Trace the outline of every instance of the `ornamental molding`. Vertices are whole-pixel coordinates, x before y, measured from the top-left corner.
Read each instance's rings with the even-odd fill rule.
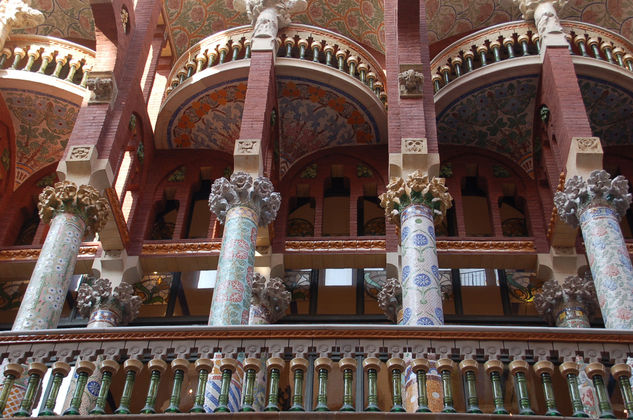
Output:
[[[125,248],[129,242],[129,233],[126,221],[121,208],[121,204],[115,189],[111,187],[105,190],[105,195],[109,202],[113,217],[122,242]]]
[[[424,154],[428,153],[427,138],[402,138],[402,152],[412,154]]]
[[[248,174],[244,172],[234,172],[229,180],[223,177],[216,179],[212,186],[209,198],[209,205],[210,209],[217,217],[220,222],[224,223],[229,209],[239,206],[244,206],[254,209],[259,215],[259,226],[266,226],[276,218],[281,202],[281,197],[279,193],[274,191],[274,187],[272,183],[268,178],[261,176],[254,179]]]
[[[236,144],[234,153],[236,154],[251,155],[255,155],[259,154],[261,141],[257,139],[238,139],[235,144]]]
[[[377,297],[379,307],[385,314],[388,319],[395,323],[397,322],[398,314],[402,307],[402,289],[400,280],[396,278],[389,278],[384,284]]]
[[[333,240],[311,241],[298,241],[294,240],[285,242],[285,251],[290,252],[317,251],[318,252],[344,252],[367,251],[386,251],[386,240]]]
[[[554,197],[554,202],[560,219],[574,227],[578,227],[580,215],[588,208],[598,206],[611,207],[620,221],[631,204],[632,198],[628,190],[628,180],[620,175],[611,180],[609,173],[603,170],[596,170],[591,172],[586,181],[580,176],[576,175],[567,180],[564,190],[556,193]]]
[[[259,273],[254,273],[252,285],[252,298],[251,305],[258,305],[265,308],[269,323],[273,323],[284,316],[291,300],[291,294],[287,289],[282,279],[278,277],[272,277],[269,279]]]
[[[577,143],[578,151],[585,152],[592,152],[601,150],[601,145],[599,137],[576,137],[572,139]]]
[[[412,204],[419,204],[424,205],[433,211],[434,218],[434,222],[438,223],[444,219],[447,211],[452,205],[452,198],[447,189],[444,178],[430,177],[417,170],[408,176],[406,180],[399,177],[393,177],[386,187],[386,192],[380,195],[381,205],[385,210],[385,214],[388,220],[397,226],[400,226],[400,211]]]
[[[79,187],[73,182],[67,180],[55,183],[54,187],[46,187],[39,196],[38,210],[40,218],[44,223],[49,224],[56,215],[63,213],[69,213],[74,214],[82,218],[86,224],[86,235],[91,235],[98,232],[105,226],[108,216],[108,201],[100,195],[98,191],[93,187],[89,185],[80,185]]]
[[[0,261],[33,261],[37,260],[40,254],[41,250],[40,248],[28,248],[26,249],[10,249],[0,250]],[[82,245],[79,250],[79,256],[86,258],[95,258],[99,250],[99,246],[87,245]]]
[[[134,293],[133,285],[123,282],[113,289],[109,279],[88,277],[79,287],[76,303],[79,313],[85,318],[90,318],[91,314],[99,310],[107,310],[115,313],[118,318],[118,324],[123,326],[127,324],[138,316],[140,306],[142,302],[141,298]]]
[[[234,0],[233,7],[239,12],[246,12],[254,28],[253,34],[253,38],[276,38],[278,30],[288,26],[291,22],[291,15],[307,10],[307,0]]]
[[[90,71],[87,76],[85,85],[91,93],[89,100],[89,104],[109,104],[113,102],[117,95],[117,87],[115,78],[112,71]]]
[[[521,253],[535,253],[536,249],[533,241],[447,241],[439,240],[436,244],[437,251],[452,252],[466,252],[470,251],[479,253],[483,252],[490,253],[502,252]]]
[[[144,256],[173,254],[210,253],[216,253],[220,251],[221,247],[221,240],[217,241],[199,242],[156,243],[144,243],[142,247],[142,255]]]

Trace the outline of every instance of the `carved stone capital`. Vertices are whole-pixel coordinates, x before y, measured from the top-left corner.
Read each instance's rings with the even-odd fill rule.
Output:
[[[381,201],[381,206],[385,209],[385,213],[388,219],[394,224],[399,225],[400,221],[400,210],[405,208],[411,204],[421,204],[426,206],[433,210],[436,223],[442,220],[445,216],[447,211],[452,205],[452,198],[447,188],[444,183],[444,178],[434,177],[430,178],[419,171],[415,171],[407,177],[406,181],[400,177],[392,178],[386,188],[386,192],[379,197]]]
[[[89,101],[90,104],[111,104],[116,97],[117,93],[116,81],[112,72],[110,71],[90,71],[86,80],[86,86],[91,93]]]
[[[272,277],[269,279],[258,273],[254,273],[252,285],[252,305],[259,305],[266,308],[270,323],[273,323],[284,316],[291,300],[291,294],[287,289],[282,279],[277,277]]]
[[[628,183],[627,179],[620,175],[611,180],[609,173],[603,170],[597,170],[590,173],[586,182],[581,176],[576,175],[567,180],[564,191],[557,192],[554,197],[554,200],[560,219],[574,227],[578,227],[580,214],[589,207],[596,206],[607,206],[614,209],[619,219],[623,217],[631,204],[632,198],[630,193],[628,193]]]
[[[29,6],[31,1],[13,0],[0,2],[0,25],[9,25],[14,29],[22,29],[34,27],[43,23],[44,23],[45,18],[42,12]]]
[[[307,7],[307,0],[235,0],[233,3],[235,10],[242,12],[246,12],[254,28],[253,38],[276,38],[278,30],[287,26],[291,23],[291,15],[297,13],[304,11]]]
[[[46,187],[39,196],[38,210],[41,220],[45,223],[49,223],[57,214],[64,213],[71,213],[76,214],[82,218],[86,224],[86,234],[92,234],[98,232],[104,227],[108,216],[108,203],[106,199],[102,197],[96,189],[89,185],[81,185],[78,187],[74,182],[66,181],[57,182],[53,187]]]
[[[392,322],[397,322],[398,314],[402,307],[402,290],[400,281],[396,278],[389,278],[387,280],[378,294],[378,303],[380,308]]]
[[[535,14],[536,11],[539,6],[542,8],[552,8],[556,12],[560,11],[568,2],[568,0],[513,0],[514,2],[519,8],[522,13],[525,20],[536,19]],[[556,15],[556,21],[558,18]]]
[[[593,280],[590,271],[586,271],[582,276],[569,276],[564,280],[562,285],[555,280],[551,279],[544,283],[541,292],[534,297],[534,302],[535,308],[550,324],[554,323],[557,312],[562,305],[573,304],[582,306],[587,314],[594,312],[598,306],[598,302]]]
[[[230,208],[238,206],[246,206],[254,209],[259,210],[259,226],[265,226],[275,219],[281,203],[281,197],[279,193],[274,191],[274,186],[268,178],[264,177],[258,177],[254,179],[249,175],[243,172],[236,172],[231,175],[230,181],[222,177],[214,181],[209,199],[209,206],[211,210],[218,218],[223,223],[226,217],[226,213]]]
[[[423,96],[423,88],[424,76],[422,72],[421,64],[402,64],[400,67],[400,72],[398,78],[399,82],[400,98],[414,98]]]
[[[125,325],[137,317],[141,303],[141,298],[135,295],[132,285],[126,282],[123,282],[113,290],[109,280],[101,278],[97,279],[91,277],[82,283],[78,290],[77,303],[77,307],[81,315],[86,318],[90,317],[93,312],[104,309],[115,313],[120,317],[119,321],[120,325]]]

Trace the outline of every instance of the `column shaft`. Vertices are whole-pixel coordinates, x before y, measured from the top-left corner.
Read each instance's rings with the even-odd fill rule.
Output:
[[[221,251],[218,264],[216,286],[214,291],[209,320],[209,325],[243,325],[248,324],[249,313],[251,302],[251,285],[253,274],[254,258],[259,216],[257,211],[245,206],[236,206],[227,211]]]
[[[400,324],[407,325],[442,325],[444,322],[442,306],[442,299],[439,281],[439,273],[433,217],[433,212],[429,207],[419,204],[411,204],[402,211],[401,216],[402,282],[402,294],[403,318]]]
[[[55,328],[60,318],[67,291],[72,277],[86,225],[80,216],[69,213],[60,213],[53,218],[48,234],[33,272],[27,289],[13,325],[12,330],[30,330]]]
[[[580,225],[596,289],[601,310],[606,328],[623,329],[633,329],[633,298],[630,293],[633,288],[633,269],[620,227],[616,211],[606,206],[588,207],[579,217]]]

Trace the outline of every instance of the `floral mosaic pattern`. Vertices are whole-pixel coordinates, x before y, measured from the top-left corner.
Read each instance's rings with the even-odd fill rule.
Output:
[[[234,143],[239,135],[246,91],[246,85],[245,80],[227,85],[217,85],[209,88],[196,96],[191,98],[174,113],[169,122],[167,132],[167,148],[197,148],[219,150],[229,153],[233,153]]]
[[[33,0],[31,4],[32,7],[41,11],[45,17],[45,22],[34,28],[16,30],[15,33],[28,33],[47,36],[51,36],[73,40],[83,39],[90,40],[95,40],[94,19],[89,1],[85,0]]]
[[[79,216],[68,213],[60,213],[52,220],[46,240],[42,248],[41,255],[38,259],[19,310],[13,325],[13,330],[31,330],[55,328],[60,318],[67,291],[73,274],[77,257],[85,229],[85,223]]]
[[[293,17],[293,22],[302,23],[332,30],[369,46],[379,51],[384,51],[384,17],[383,0],[364,0],[360,1],[346,0],[308,0],[308,6],[306,11]],[[171,28],[177,56],[181,55],[187,48],[210,35],[223,30],[250,23],[246,15],[238,13],[233,6],[233,0],[166,0],[165,5]]]
[[[606,328],[621,329],[633,329],[633,303],[629,293],[633,286],[633,267],[622,234],[616,212],[608,207],[591,207],[580,214],[580,224],[599,302]]]
[[[279,108],[281,136],[280,141],[280,172],[282,177],[294,163],[303,157],[315,151],[338,146],[380,143],[376,122],[363,105],[359,103],[356,99],[344,96],[343,92],[331,87],[302,79],[285,78],[278,78],[278,104]]]
[[[579,76],[579,83],[585,106],[590,122],[593,135],[599,137],[604,146],[610,146],[630,144],[633,138],[633,93],[609,82],[587,77]]]
[[[61,159],[75,122],[79,107],[73,103],[57,98],[32,91],[13,89],[2,89],[1,91],[11,115],[15,133],[16,151],[15,172],[13,189],[16,190],[29,176],[48,165]]]
[[[251,285],[253,276],[254,256],[259,216],[255,211],[247,207],[238,206],[231,209],[227,212],[220,257],[218,262],[216,286],[214,291],[209,320],[209,325],[244,325],[248,324],[251,301]]]
[[[501,154],[516,162],[531,176],[533,175],[533,157],[532,128],[538,79],[534,76],[528,76],[503,80],[471,91],[454,101],[442,111],[437,118],[439,143],[446,144],[472,146],[484,148]]]
[[[436,250],[436,243],[432,210],[423,205],[413,204],[404,209],[401,214],[401,226],[402,271],[401,275],[403,315],[401,325],[442,325],[444,320],[440,282],[440,275]]]

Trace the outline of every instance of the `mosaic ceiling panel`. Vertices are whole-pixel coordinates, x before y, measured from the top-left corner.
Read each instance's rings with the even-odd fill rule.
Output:
[[[21,33],[28,33],[67,39],[80,39],[95,40],[94,21],[91,7],[88,0],[32,0],[31,6],[43,12],[45,19],[44,23],[34,28],[19,30],[14,31]]]
[[[278,77],[278,103],[280,119],[280,172],[283,177],[293,164],[303,157],[318,150],[340,146],[380,143],[377,125],[373,117],[360,102],[337,89],[327,85],[298,78]]]
[[[600,137],[603,146],[611,146],[631,144],[633,140],[633,93],[606,81],[580,76],[579,83],[592,131],[594,136]]]
[[[308,6],[306,11],[293,17],[293,21],[329,29],[354,39],[380,51],[384,51],[384,37],[383,18],[384,12],[382,0],[308,0]],[[212,34],[225,29],[249,23],[246,14],[241,14],[235,11],[232,0],[166,0],[166,9],[171,27],[177,56],[181,55],[190,46]]]
[[[79,106],[71,102],[30,90],[10,89],[0,89],[0,91],[10,112],[15,133],[15,153],[13,190],[17,189],[27,178],[44,167],[61,159],[76,119]]]
[[[182,104],[170,119],[167,130],[167,148],[196,148],[216,150],[232,153],[235,141],[239,136],[246,89],[246,79],[234,80],[226,84],[212,86],[190,98]]]
[[[538,79],[535,75],[503,80],[471,91],[454,101],[438,114],[438,141],[442,144],[473,146],[493,151],[505,156],[518,164],[532,177],[533,171],[533,155],[532,128]]]

